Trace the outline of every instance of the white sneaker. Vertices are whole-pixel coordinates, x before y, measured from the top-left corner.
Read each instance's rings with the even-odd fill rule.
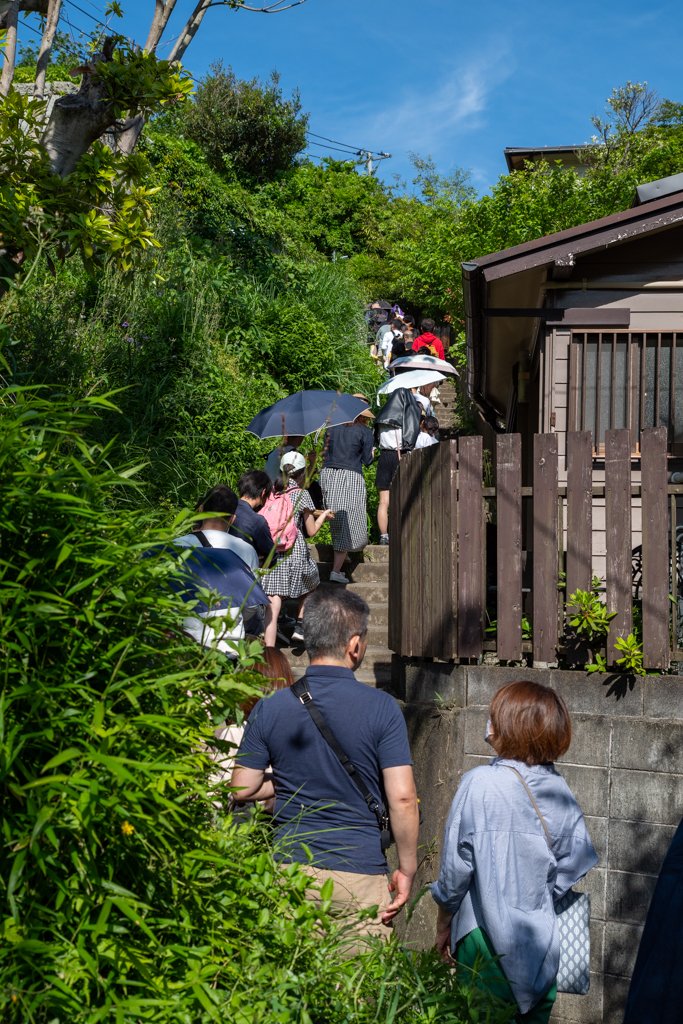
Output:
[[[342,572],[331,571],[329,578],[330,582],[338,583],[343,584],[348,584],[350,581],[348,577]]]
[[[304,638],[303,620],[296,620],[296,624],[293,630],[291,638],[293,642],[294,641],[303,642]]]

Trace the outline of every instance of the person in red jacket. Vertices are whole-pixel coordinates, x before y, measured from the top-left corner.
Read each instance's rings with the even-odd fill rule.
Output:
[[[435,324],[433,320],[429,319],[423,319],[420,326],[422,333],[413,341],[412,352],[414,354],[419,350],[423,349],[430,354],[434,355],[441,359],[445,358],[444,350],[442,342],[439,337],[434,334]]]

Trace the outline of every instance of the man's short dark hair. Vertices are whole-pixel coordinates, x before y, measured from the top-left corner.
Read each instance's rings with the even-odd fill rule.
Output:
[[[213,487],[201,498],[196,507],[197,511],[208,514],[207,516],[221,514],[231,516],[235,513],[238,501],[238,497],[232,489],[225,485],[220,484]]]
[[[433,333],[435,329],[435,321],[429,318],[426,318],[421,321],[420,327],[423,332]]]
[[[265,490],[267,498],[272,491],[272,482],[268,474],[264,471],[255,469],[246,472],[239,478],[238,485],[239,498],[247,498],[252,500],[260,498]]]
[[[354,592],[331,585],[321,585],[305,599],[303,619],[305,646],[310,659],[325,657],[343,660],[349,640],[356,635],[364,637],[368,629],[369,608],[366,602]]]

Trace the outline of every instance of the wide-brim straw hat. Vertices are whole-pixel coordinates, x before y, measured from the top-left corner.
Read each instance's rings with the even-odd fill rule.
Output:
[[[375,418],[375,414],[370,410],[369,406],[369,402],[366,396],[361,393],[356,393],[353,397],[357,398],[366,402],[368,402],[368,408],[359,413],[359,417],[371,418]]]

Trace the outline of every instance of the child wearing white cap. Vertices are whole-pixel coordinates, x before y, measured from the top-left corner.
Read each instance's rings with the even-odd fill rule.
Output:
[[[284,494],[291,504],[293,521],[297,527],[296,538],[291,549],[279,557],[276,565],[262,576],[261,583],[270,599],[270,605],[266,612],[265,633],[264,638],[266,646],[276,646],[278,620],[283,600],[287,598],[299,600],[296,626],[292,635],[293,640],[303,641],[301,617],[304,597],[318,586],[320,579],[317,565],[312,557],[302,531],[304,528],[308,537],[314,537],[324,522],[333,517],[333,512],[328,509],[321,511],[316,509],[308,491],[304,488],[306,472],[306,459],[299,451],[290,451],[283,455],[280,462],[281,478],[274,486],[274,494]]]

